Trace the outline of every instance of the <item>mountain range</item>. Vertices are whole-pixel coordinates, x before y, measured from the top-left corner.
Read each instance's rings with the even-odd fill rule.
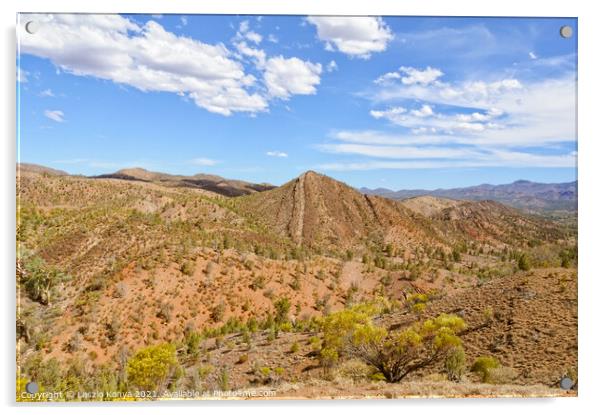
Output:
[[[539,183],[526,180],[519,180],[512,183],[499,185],[483,184],[475,186],[447,189],[425,190],[421,189],[405,190],[394,190],[383,188],[371,189],[363,187],[359,189],[363,194],[378,195],[393,199],[401,200],[413,197],[426,195],[463,200],[493,200],[530,212],[536,213],[561,210],[576,211],[577,207],[577,181],[562,183]]]

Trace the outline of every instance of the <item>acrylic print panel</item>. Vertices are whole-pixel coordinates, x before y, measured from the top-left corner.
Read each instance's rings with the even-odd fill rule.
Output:
[[[69,401],[192,399],[296,399],[500,396],[574,396],[577,392],[577,200],[576,137],[577,19],[567,18],[492,18],[180,15],[20,14],[18,19],[17,312],[17,401]]]

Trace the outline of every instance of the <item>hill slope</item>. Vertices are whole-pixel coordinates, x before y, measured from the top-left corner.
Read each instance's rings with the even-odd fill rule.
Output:
[[[343,183],[314,172],[306,172],[297,178],[276,189],[241,198],[236,201],[241,210],[253,215],[277,233],[290,238],[297,244],[328,249],[355,249],[359,246],[374,244],[381,246],[391,243],[413,248],[422,243],[449,246],[460,241],[479,240],[498,245],[508,242],[519,245],[532,239],[553,240],[563,237],[556,226],[544,220],[528,217],[513,209],[493,201],[457,201],[427,196],[410,199],[400,202],[378,196],[364,195]]]
[[[575,253],[562,263],[570,269],[554,269],[574,246],[574,235],[565,234],[555,224],[530,217],[493,201],[452,201],[426,197],[403,202],[363,194],[329,177],[308,172],[278,188],[233,198],[198,188],[174,185],[172,181],[141,170],[123,173],[136,179],[90,178],[24,170],[17,181],[18,209],[18,355],[26,374],[37,373],[47,367],[68,376],[85,366],[82,384],[122,372],[124,359],[143,347],[168,342],[176,345],[183,374],[177,386],[198,385],[199,370],[211,367],[228,371],[233,389],[262,385],[261,368],[283,368],[278,379],[296,383],[299,397],[316,380],[332,387],[315,351],[318,318],[357,303],[384,296],[399,306],[381,322],[394,331],[421,315],[409,311],[408,298],[415,293],[428,294],[429,303],[424,316],[443,311],[462,312],[471,326],[492,306],[496,322],[465,337],[468,357],[491,353],[521,373],[515,383],[552,385],[560,372],[573,365],[576,354],[576,302]],[[25,282],[29,275],[61,275],[44,297],[30,290]],[[560,338],[567,339],[566,356],[555,361],[548,349]],[[518,257],[529,254],[535,269],[532,273],[518,272]],[[284,303],[284,325],[275,337],[275,317]],[[364,393],[379,385],[366,378],[354,386]],[[203,380],[203,389],[216,385],[216,373]],[[546,323],[545,315],[557,317]]]

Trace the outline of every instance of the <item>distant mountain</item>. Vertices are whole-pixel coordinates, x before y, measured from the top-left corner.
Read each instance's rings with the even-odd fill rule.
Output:
[[[274,186],[267,184],[258,184],[237,180],[227,179],[216,175],[200,174],[191,176],[177,175],[149,171],[142,168],[130,168],[120,170],[114,173],[93,176],[93,178],[107,178],[150,182],[159,183],[163,185],[183,187],[199,188],[226,196],[239,196],[272,189]]]
[[[427,190],[420,189],[408,190],[372,189],[364,188],[358,189],[363,193],[369,195],[377,195],[398,200],[427,195],[462,200],[492,200],[530,212],[543,212],[559,210],[577,211],[577,181],[565,183],[538,183],[525,180],[519,180],[509,184],[498,185],[484,184],[462,188]]]
[[[23,172],[28,172],[41,174],[45,174],[57,176],[61,176],[68,175],[68,173],[64,171],[50,168],[45,166],[29,163],[17,163],[17,170]]]

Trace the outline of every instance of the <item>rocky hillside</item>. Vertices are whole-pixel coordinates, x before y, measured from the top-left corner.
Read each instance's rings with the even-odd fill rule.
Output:
[[[334,375],[350,379],[344,365],[326,370],[319,361],[319,318],[381,296],[396,306],[378,321],[394,332],[415,320],[442,312],[462,313],[475,334],[463,333],[468,358],[492,354],[519,373],[512,383],[553,385],[561,372],[571,368],[576,357],[576,260],[575,237],[551,222],[533,218],[493,201],[458,201],[430,197],[401,201],[363,194],[341,182],[310,171],[280,187],[237,197],[227,197],[214,191],[182,185],[151,172],[130,169],[124,178],[92,178],[21,169],[17,183],[18,305],[18,357],[26,374],[47,373],[46,379],[55,379],[58,372],[84,383],[114,379],[135,351],[165,342],[175,346],[181,371],[174,384],[182,388],[202,383],[204,388],[217,385],[218,374],[227,372],[231,388],[271,385],[296,384],[289,396],[310,396],[317,380],[332,388]],[[354,388],[365,395],[378,384],[363,368],[363,377],[351,381]],[[552,360],[552,344],[561,338],[567,341],[565,358]],[[424,309],[416,311],[409,299],[418,294],[429,300]],[[420,374],[417,381],[442,372],[440,365]],[[489,326],[479,326],[480,317],[488,313],[494,317]],[[214,372],[203,380],[198,375],[210,369]],[[534,267],[533,273],[519,270]],[[556,316],[548,323],[545,316]]]
[[[564,237],[555,225],[547,221],[526,216],[516,210],[492,201],[459,201],[429,196],[412,198],[400,202],[378,196],[365,195],[345,184],[323,175],[310,171],[278,188],[238,199],[237,206],[276,232],[291,239],[297,244],[328,249],[353,249],[372,244],[383,246],[392,242],[412,249],[422,243],[447,246],[460,242],[479,240],[499,246],[509,241],[513,244],[522,244],[532,240],[554,240]]]

